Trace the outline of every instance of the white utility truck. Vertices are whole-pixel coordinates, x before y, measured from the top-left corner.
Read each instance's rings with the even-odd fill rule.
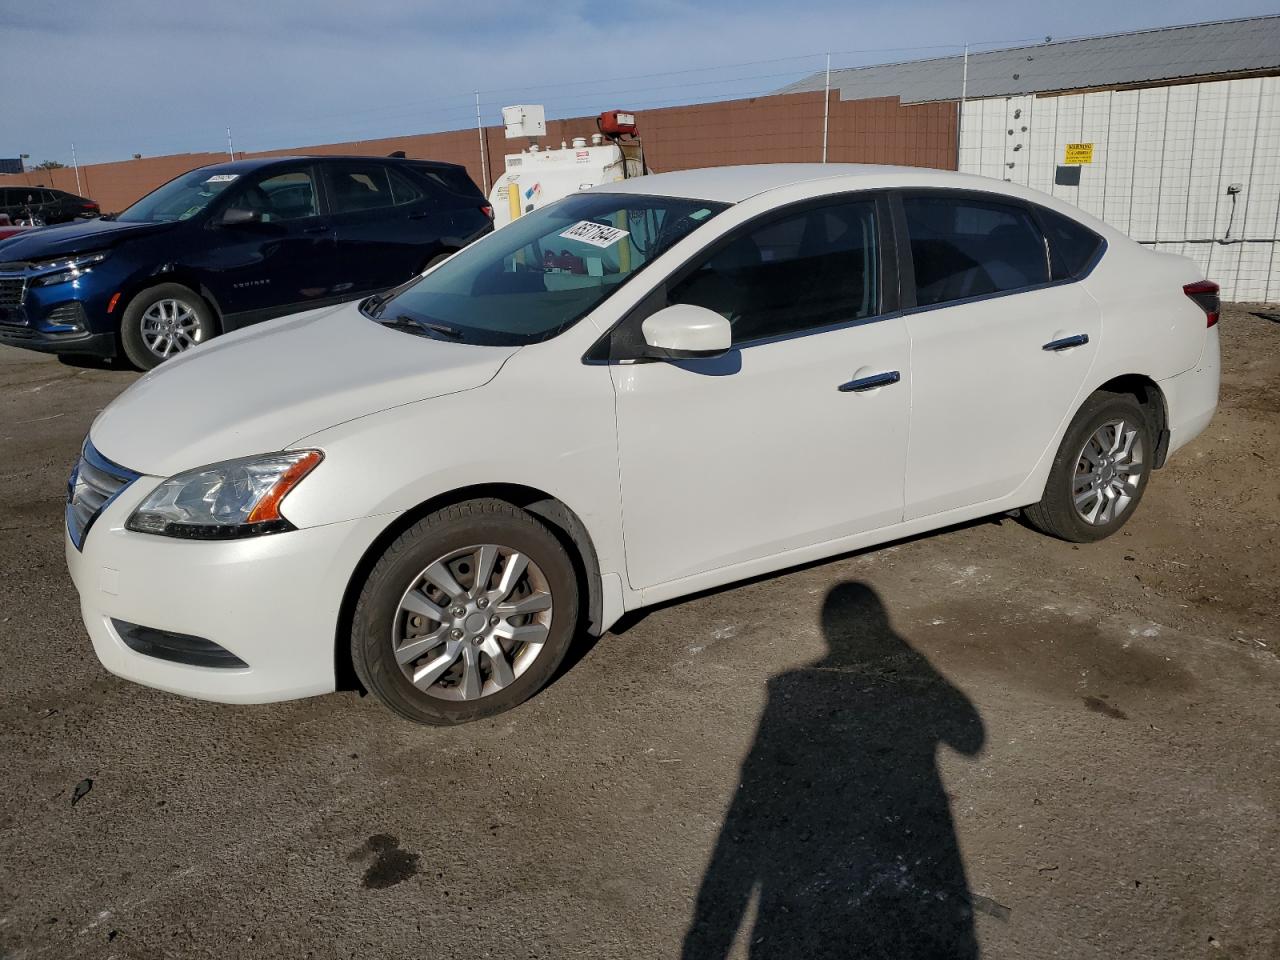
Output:
[[[588,136],[577,136],[555,148],[542,148],[536,141],[520,152],[505,156],[505,172],[494,184],[489,197],[494,213],[494,227],[499,228],[529,212],[577,191],[600,184],[620,181],[652,173],[645,165],[642,145],[638,138],[634,114],[607,110],[596,119],[597,130]],[[507,139],[528,138],[533,141],[546,136],[545,109],[540,105],[519,105],[502,108]]]

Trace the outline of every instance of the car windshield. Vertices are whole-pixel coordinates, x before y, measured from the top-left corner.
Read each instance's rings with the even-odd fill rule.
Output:
[[[220,172],[217,168],[194,171],[170,181],[139,200],[116,217],[118,221],[148,223],[168,222],[188,219],[206,208],[212,200],[240,177],[234,173]]]
[[[363,306],[370,317],[412,332],[476,344],[521,345],[551,339],[586,315],[664,251],[724,209],[726,205],[706,201],[630,194],[586,193],[571,196],[525,216],[451,258],[428,275]]]

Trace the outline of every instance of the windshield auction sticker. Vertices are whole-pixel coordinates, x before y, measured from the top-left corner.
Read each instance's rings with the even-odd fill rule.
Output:
[[[559,237],[579,241],[598,248],[606,248],[612,246],[628,235],[628,231],[615,227],[588,221],[580,221],[561,233]]]

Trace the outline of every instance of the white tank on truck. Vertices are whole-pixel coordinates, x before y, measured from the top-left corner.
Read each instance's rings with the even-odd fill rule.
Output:
[[[558,148],[543,148],[535,141],[546,134],[544,107],[537,105],[518,105],[503,108],[503,116],[507,139],[525,137],[534,142],[521,152],[505,155],[505,173],[495,182],[489,197],[494,213],[494,227],[500,228],[523,215],[577,191],[601,184],[620,181],[648,173],[633,113],[607,111],[596,118],[597,131],[561,142]]]

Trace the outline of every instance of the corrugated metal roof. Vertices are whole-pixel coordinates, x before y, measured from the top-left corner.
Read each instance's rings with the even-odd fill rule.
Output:
[[[1279,15],[1172,27],[975,53],[969,55],[967,97],[977,98],[1157,82],[1210,75],[1280,69],[1280,19]],[[960,99],[964,58],[954,56],[919,61],[832,70],[830,82],[842,100],[898,96],[903,103]],[[788,93],[824,90],[825,73],[820,72],[776,92]]]

